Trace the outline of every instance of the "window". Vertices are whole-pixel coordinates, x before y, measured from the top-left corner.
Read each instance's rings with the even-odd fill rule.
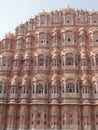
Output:
[[[44,118],[48,117],[47,116],[47,114],[44,114]]]
[[[73,57],[67,57],[66,60],[66,65],[74,65],[74,62]]]
[[[40,120],[38,120],[37,123],[37,125],[40,125]]]
[[[55,36],[53,38],[53,43],[57,43],[58,42],[58,38],[59,37]]]
[[[98,114],[96,114],[96,118],[98,118]]]
[[[40,66],[44,66],[44,59],[39,59],[38,64]]]
[[[47,93],[48,89],[48,85],[46,83],[45,85],[45,95]]]
[[[33,84],[32,92],[34,95],[35,91],[35,85]]]
[[[53,86],[52,89],[52,93],[58,93],[58,89],[57,86]]]
[[[45,43],[46,39],[45,34],[40,34],[39,37],[39,43],[42,43],[40,44]]]
[[[24,93],[28,93],[28,87],[27,86],[23,86],[22,91]]]
[[[94,66],[94,58],[93,57],[91,58],[92,66]]]
[[[43,93],[43,84],[37,84],[36,89],[36,93]]]
[[[46,66],[48,66],[48,59],[46,59]]]
[[[80,84],[76,83],[76,92],[79,93],[79,85]]]
[[[98,57],[96,57],[96,65],[98,65]]]
[[[11,93],[17,93],[17,89],[14,85],[12,88],[11,86]]]
[[[63,83],[62,85],[62,93],[64,93],[65,92],[64,85]]]
[[[66,24],[72,24],[72,16],[68,16],[67,14],[65,21],[66,19]]]
[[[87,66],[88,64],[88,63],[87,59],[82,59],[81,62],[81,66]]]
[[[71,42],[71,40],[72,39],[68,38],[68,42]]]
[[[58,66],[58,61],[56,60],[52,60],[52,66]]]
[[[37,116],[39,119],[41,117],[41,113],[38,113]]]
[[[30,65],[30,61],[28,60],[27,59],[24,63],[24,65],[29,67]]]
[[[96,23],[97,21],[95,16],[93,19],[93,23]]]
[[[0,84],[0,93],[2,93],[2,86]]]
[[[66,85],[66,92],[71,93],[75,92],[75,84],[72,82],[68,82]]]
[[[94,84],[94,92],[96,95],[97,92],[97,88],[96,90],[97,86],[98,85]]]
[[[6,89],[7,89],[5,85],[4,87],[4,93],[6,93]]]
[[[17,40],[16,49],[21,49],[22,43],[21,39],[19,39]]]

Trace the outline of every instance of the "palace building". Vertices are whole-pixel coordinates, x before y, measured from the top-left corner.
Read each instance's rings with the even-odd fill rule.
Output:
[[[37,14],[34,18],[30,18],[29,20],[24,23],[17,26],[14,33],[7,33],[0,43],[0,130],[98,130],[98,11],[90,11],[79,9],[68,8],[47,12],[44,11]]]

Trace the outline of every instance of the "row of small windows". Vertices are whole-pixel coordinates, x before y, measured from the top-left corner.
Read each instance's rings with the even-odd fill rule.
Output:
[[[70,43],[73,44],[75,43],[77,38],[76,39],[77,36],[70,35],[69,37],[69,35],[65,37],[64,35],[61,39],[61,40],[63,46],[63,43],[70,45]],[[50,39],[48,38],[41,38],[43,37],[36,39],[36,41],[34,42],[36,42],[35,46],[38,45],[49,45],[49,43]],[[52,43],[54,45],[61,45],[57,43],[61,42],[60,41],[60,39],[57,37],[59,37],[61,36],[58,36],[54,37],[53,36]],[[16,49],[22,49],[22,47],[23,41],[19,40],[21,41],[17,41],[16,45]],[[84,44],[86,41],[85,36],[83,37],[82,35],[82,40],[81,42],[81,38],[80,36],[80,41],[78,38],[77,42],[78,40],[79,42]],[[31,42],[27,42],[26,45],[26,47],[32,47],[32,45],[33,41],[31,39]],[[94,37],[92,42],[94,43],[98,43],[98,36]],[[91,41],[90,42],[91,44]]]
[[[69,14],[63,15],[62,15],[58,13],[57,14],[53,14],[52,16],[52,20],[49,15],[45,16],[44,15],[38,16],[37,17],[35,21],[37,22],[35,23],[33,18],[32,21],[33,22],[28,22],[28,30],[34,30],[32,29],[36,26],[46,26],[57,23],[61,23],[62,25],[66,25],[64,24],[69,25],[77,24],[81,23],[79,24],[83,23],[81,24],[85,23],[83,24],[88,23],[90,25],[95,24],[96,26],[97,21],[98,21],[96,16],[95,15],[93,16],[88,16],[88,17],[83,14],[85,13],[80,13],[74,17],[73,15],[68,13]],[[17,28],[16,33],[16,34],[20,35],[24,34],[22,33],[26,31],[25,30],[23,26],[21,26]],[[76,17],[77,17],[77,19],[75,22],[75,17]],[[86,20],[85,18],[86,16]]]
[[[69,31],[65,33],[62,33],[61,37],[59,33],[57,34],[56,35],[56,36],[49,37],[49,34],[47,34],[41,33],[40,35],[36,35],[35,38],[31,37],[27,37],[25,42],[25,40],[22,39],[24,38],[17,39],[16,44],[16,49],[22,49],[26,46],[27,49],[28,48],[40,46],[50,46],[48,45],[52,46],[50,45],[56,46],[60,46],[60,42],[61,44],[61,46],[66,45],[84,45],[86,44],[86,40],[90,40],[89,41],[90,46],[91,44],[96,45],[98,44],[98,33],[94,34],[92,35],[94,36],[89,36],[87,39],[85,35],[84,36],[80,36],[78,39],[78,36],[70,31]],[[2,43],[2,49],[10,49],[11,47],[11,43],[10,41],[8,42],[7,43],[6,38]],[[24,43],[26,42],[26,45]],[[55,33],[57,33],[56,31]]]
[[[32,89],[32,93],[35,94],[45,94],[49,93],[47,92],[51,90],[51,94],[54,93],[59,93],[59,89],[58,86],[51,86],[53,87],[49,90],[48,89],[48,85],[47,84],[45,85],[41,84],[43,83],[38,83],[40,84],[37,84],[37,86],[33,85]],[[68,84],[67,82],[65,86],[64,83],[61,88],[62,95],[64,93],[80,93],[80,90],[79,85],[77,82],[76,84],[72,82],[68,82]],[[4,87],[0,85],[0,94],[5,93],[7,93],[7,89],[5,85]],[[90,88],[86,86],[87,87],[82,87],[82,93],[86,93],[84,94],[90,93]],[[29,88],[27,86],[23,86],[25,87],[22,87],[21,92],[24,93],[29,93]],[[14,86],[10,88],[12,89],[10,91],[13,95],[13,93],[17,93],[18,92],[18,88]],[[96,84],[95,83],[93,88],[94,90],[94,94],[97,94],[98,92]]]
[[[46,66],[46,67],[51,65],[51,66],[55,67],[56,66],[60,66],[60,63],[62,67],[65,66],[79,66],[77,65],[84,66],[88,66],[88,61],[87,59],[83,59],[80,61],[79,62],[77,56],[76,58],[69,56],[66,57],[62,57],[60,62],[58,59],[56,59],[52,60],[50,64],[49,59],[50,58],[45,59],[41,58],[37,59],[34,59],[34,65],[35,67],[39,66],[42,67]],[[7,60],[6,61],[6,57],[4,60],[0,59],[0,67],[6,67],[4,68],[8,67],[8,68],[12,66],[11,61],[11,59]],[[20,68],[20,67],[23,63],[23,62],[20,61],[22,60],[15,60],[13,65],[13,69],[17,69]],[[96,58],[91,58],[91,63],[92,67],[96,65],[97,67],[98,65],[98,57],[94,57]],[[32,66],[32,61],[31,63],[30,59],[24,61],[24,67],[28,67]]]

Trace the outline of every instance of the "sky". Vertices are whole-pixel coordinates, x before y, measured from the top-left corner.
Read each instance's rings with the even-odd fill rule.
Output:
[[[3,39],[5,34],[10,32],[14,32],[14,31],[16,27],[17,26],[22,23],[25,23],[29,18],[33,17],[44,10],[47,12],[50,12],[52,10],[63,9],[69,6],[70,7],[72,8],[85,9],[90,11],[93,10],[93,9],[98,11],[98,0],[0,0],[0,40],[2,40]]]

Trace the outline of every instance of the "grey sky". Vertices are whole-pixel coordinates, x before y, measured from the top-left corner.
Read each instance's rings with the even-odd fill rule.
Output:
[[[51,11],[52,10],[66,8],[68,5],[73,8],[77,8],[80,9],[80,8],[84,9],[91,10],[93,9],[98,10],[98,0],[0,0],[0,38],[1,40],[4,36],[6,32],[7,34],[10,30],[11,31],[13,32],[15,28],[18,24],[23,23],[28,19],[32,17],[34,17],[34,15],[35,15],[39,12],[43,11],[43,10],[47,11]]]

